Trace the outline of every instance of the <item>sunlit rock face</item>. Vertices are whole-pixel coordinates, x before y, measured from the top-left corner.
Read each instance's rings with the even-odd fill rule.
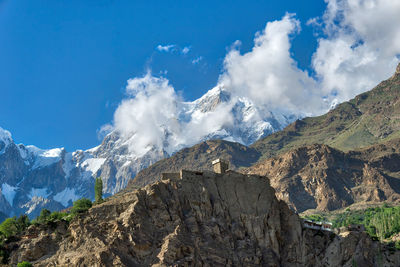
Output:
[[[14,248],[10,253],[10,263],[15,264],[24,260],[30,261],[37,266],[228,266],[372,266],[381,264],[391,266],[400,260],[400,253],[387,250],[380,242],[372,240],[366,232],[358,231],[346,232],[336,235],[329,231],[305,228],[301,219],[283,202],[276,198],[274,189],[270,186],[268,178],[256,175],[245,175],[231,171],[220,174],[207,171],[183,171],[174,175],[164,175],[164,180],[146,186],[141,189],[118,194],[101,204],[94,207],[71,223],[68,228],[62,221],[53,230],[30,227],[31,238],[16,241]]]

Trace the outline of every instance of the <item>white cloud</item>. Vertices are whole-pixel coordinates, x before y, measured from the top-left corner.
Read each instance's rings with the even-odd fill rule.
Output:
[[[163,45],[161,45],[161,44],[157,46],[156,49],[161,52],[169,52],[173,50],[173,49],[177,46],[173,44]]]
[[[175,152],[176,148],[194,144],[209,134],[218,130],[233,120],[229,114],[230,107],[225,105],[220,105],[212,112],[207,113],[195,112],[184,120],[180,119],[187,107],[185,102],[177,95],[174,89],[166,78],[152,76],[149,72],[145,76],[128,80],[128,84],[126,90],[129,97],[121,102],[114,115],[114,129],[118,131],[127,142],[132,153],[138,157],[143,155],[150,150],[154,148],[159,149],[164,149],[169,153]]]
[[[178,97],[175,92],[166,79],[153,77],[149,73],[142,77],[128,80],[128,84],[126,88],[129,98],[122,101],[114,115],[114,126],[120,132],[124,138],[129,140],[131,150],[137,155],[142,155],[153,147],[163,147],[166,131],[169,128],[174,128],[180,125],[176,123],[178,115],[177,101]]]
[[[190,52],[191,48],[187,46],[183,48],[181,52],[183,52],[181,53],[185,55]]]
[[[193,65],[195,65],[199,63],[203,58],[204,57],[200,56],[196,58],[191,61]]]
[[[101,140],[108,134],[114,130],[114,129],[113,125],[109,124],[106,124],[102,126],[97,132],[97,137],[100,141]]]
[[[386,0],[327,0],[328,7],[323,17],[324,31],[326,36],[318,40],[318,48],[313,57],[313,67],[317,74],[322,92],[327,95],[333,95],[341,102],[349,99],[360,93],[370,89],[380,81],[392,75],[398,60],[396,56],[400,54],[400,1]]]
[[[235,42],[235,44],[225,58],[224,63],[224,72],[220,78],[220,83],[235,95],[248,98],[259,106],[272,110],[277,108],[282,109],[287,109],[296,113],[306,113],[311,114],[321,111],[322,103],[317,84],[306,72],[299,69],[296,62],[292,58],[290,53],[291,41],[290,37],[300,31],[300,22],[294,18],[292,14],[287,14],[280,20],[267,23],[266,27],[262,32],[258,32],[254,40],[254,46],[250,52],[242,55],[238,48],[239,42]]]
[[[264,30],[257,33],[254,40],[254,47],[247,53],[240,53],[240,40],[234,43],[224,59],[224,69],[219,78],[218,85],[231,93],[231,99],[245,98],[256,105],[262,115],[270,112],[300,115],[317,115],[323,113],[334,104],[352,98],[357,94],[370,89],[379,82],[393,74],[400,52],[400,2],[385,0],[326,0],[329,5],[323,17],[308,20],[308,25],[315,27],[322,27],[324,35],[318,39],[318,47],[312,58],[312,66],[315,76],[311,76],[307,71],[300,69],[291,54],[291,42],[293,37],[300,32],[300,23],[292,14],[287,14],[280,20],[268,22]],[[175,90],[166,78],[153,76],[149,73],[142,77],[130,79],[127,86],[128,98],[122,101],[115,113],[112,129],[121,133],[128,142],[133,153],[138,156],[142,155],[153,148],[165,149],[169,154],[182,147],[192,145],[211,134],[233,126],[232,103],[220,103],[213,111],[207,112],[196,111],[188,115],[187,110],[191,108],[177,94]],[[161,51],[170,51],[175,45],[160,46],[156,48]],[[110,126],[105,126],[105,130],[110,131]]]

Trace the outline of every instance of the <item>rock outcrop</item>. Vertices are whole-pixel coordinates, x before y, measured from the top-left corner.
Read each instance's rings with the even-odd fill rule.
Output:
[[[269,177],[271,184],[276,190],[278,198],[283,200],[299,212],[315,209],[321,211],[330,211],[354,205],[367,205],[388,202],[400,204],[400,183],[397,177],[400,173],[400,155],[398,150],[400,140],[393,141],[358,151],[352,151],[345,153],[325,145],[315,145],[298,148],[273,158],[264,160],[245,170],[246,173],[262,175]]]
[[[177,171],[182,168],[188,168],[192,167],[201,170],[212,170],[211,160],[220,157],[227,159],[230,163],[230,168],[245,173],[267,176],[271,181],[272,187],[276,190],[278,198],[284,200],[290,207],[299,212],[309,210],[330,211],[344,208],[353,205],[356,209],[356,206],[377,205],[387,202],[399,204],[400,198],[400,139],[393,139],[388,141],[359,150],[344,152],[323,144],[317,144],[296,148],[273,158],[257,161],[261,155],[256,150],[239,144],[225,141],[208,141],[178,152],[171,157],[160,161],[139,173],[136,178],[129,183],[127,190],[142,186],[149,182],[158,181],[161,177],[161,173]]]
[[[183,171],[180,179],[164,180],[134,191],[116,195],[103,204],[93,207],[88,213],[72,222],[68,229],[69,233],[64,234],[61,241],[47,233],[19,242],[19,248],[11,252],[11,264],[27,259],[37,266],[355,266],[375,266],[380,263],[392,267],[394,262],[400,263],[398,253],[390,254],[385,251],[378,242],[374,242],[364,233],[360,232],[337,236],[331,232],[303,229],[301,220],[284,202],[277,199],[268,179],[257,175],[245,175],[231,171],[221,174],[210,172],[195,172]],[[37,244],[52,246],[35,255],[27,252]],[[41,243],[46,237],[52,242]]]

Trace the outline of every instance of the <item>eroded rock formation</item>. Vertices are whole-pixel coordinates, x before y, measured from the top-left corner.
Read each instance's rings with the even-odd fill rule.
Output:
[[[20,241],[11,255],[11,264],[24,260],[34,262],[36,266],[343,266],[353,266],[354,261],[359,266],[373,266],[379,261],[392,267],[391,262],[400,262],[397,254],[390,255],[383,250],[378,242],[374,242],[364,233],[349,233],[343,236],[337,236],[330,232],[319,231],[303,228],[301,219],[288,208],[287,204],[277,199],[268,179],[257,175],[245,175],[230,171],[222,175],[211,172],[182,172],[182,179],[164,180],[145,187],[139,190],[117,195],[106,202],[91,209],[83,216],[73,221],[66,234],[60,230],[43,232]],[[37,247],[41,248],[39,253],[30,253]]]

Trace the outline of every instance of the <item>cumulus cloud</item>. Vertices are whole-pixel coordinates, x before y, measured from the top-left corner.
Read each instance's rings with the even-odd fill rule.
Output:
[[[347,100],[362,92],[370,89],[380,81],[389,77],[393,74],[395,67],[399,60],[400,48],[400,6],[400,1],[384,0],[327,0],[328,6],[326,12],[322,18],[325,36],[318,40],[318,47],[313,57],[312,65],[316,73],[322,92],[327,95],[335,98],[340,102]]]
[[[214,133],[223,131],[228,127],[234,128],[236,120],[232,111],[235,99],[243,99],[254,104],[260,115],[272,112],[302,116],[320,114],[328,110],[333,104],[347,100],[362,92],[370,89],[379,82],[393,74],[400,55],[400,2],[388,0],[326,0],[328,5],[323,17],[308,20],[307,25],[322,30],[317,49],[313,55],[311,68],[313,75],[299,68],[290,51],[292,40],[301,30],[300,23],[293,14],[287,14],[280,20],[268,22],[263,30],[255,34],[253,49],[245,54],[240,52],[240,40],[234,43],[224,59],[224,67],[218,81],[217,87],[229,92],[231,101],[219,103],[216,107],[208,111],[197,110],[189,112],[192,107],[191,103],[184,102],[166,78],[153,76],[149,73],[142,77],[130,79],[126,88],[128,97],[121,102],[115,113],[112,129],[118,131],[127,141],[132,152],[139,157],[153,148],[164,149],[167,153],[171,153],[183,147],[192,145]],[[175,45],[157,46],[160,51],[170,51]],[[111,131],[108,125],[104,130]],[[253,121],[255,125],[261,122]]]
[[[143,155],[153,148],[158,149],[162,148],[168,153],[172,153],[178,148],[188,145],[192,145],[211,133],[219,130],[233,121],[229,114],[230,109],[229,105],[219,105],[214,111],[205,113],[198,111],[191,113],[185,118],[185,112],[189,107],[190,103],[185,103],[177,94],[166,78],[152,76],[149,71],[145,76],[128,80],[128,84],[126,88],[128,98],[121,102],[114,115],[114,129],[118,131],[127,143],[132,153],[139,157]],[[109,130],[108,126],[104,129]]]
[[[288,109],[296,113],[301,113],[312,114],[320,110],[322,103],[317,84],[309,75],[306,71],[300,70],[290,54],[291,42],[291,36],[300,32],[300,22],[294,18],[293,14],[288,14],[278,21],[268,22],[265,28],[262,32],[258,32],[254,40],[254,46],[251,51],[242,55],[238,49],[239,42],[237,42],[226,56],[224,62],[224,72],[221,76],[219,82],[235,95],[248,98],[259,106],[264,107],[270,110],[278,108]]]
[[[159,44],[156,48],[158,51],[163,52],[169,52],[173,50],[173,49],[177,46],[173,44],[163,45]]]
[[[173,132],[177,131],[179,126],[177,122],[178,112],[177,102],[178,98],[172,86],[169,85],[168,80],[154,77],[147,73],[144,77],[136,78],[128,80],[126,91],[129,97],[121,102],[114,115],[114,126],[120,133],[124,139],[128,140],[129,147],[135,155],[142,155],[153,147],[163,147],[164,140],[166,137],[166,131],[169,130]]]

